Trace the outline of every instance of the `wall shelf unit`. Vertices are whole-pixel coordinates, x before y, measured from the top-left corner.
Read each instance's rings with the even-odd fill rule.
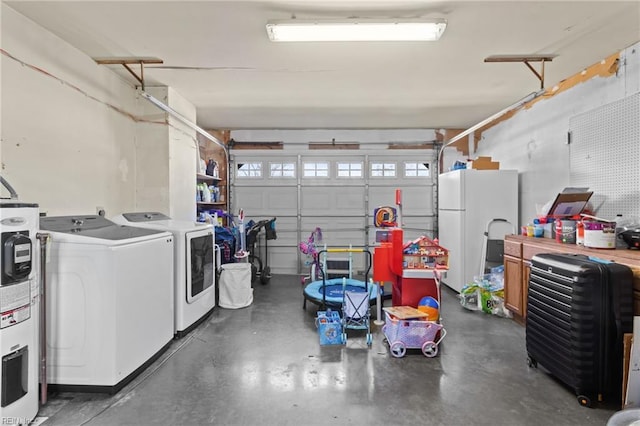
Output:
[[[198,182],[202,181],[213,182],[219,182],[223,180],[220,178],[204,174],[199,173],[198,172],[197,177]]]
[[[221,212],[225,215],[228,213],[229,194],[227,193],[228,185],[227,181],[228,165],[228,160],[224,149],[220,146],[213,143],[208,139],[203,137],[199,133],[198,138],[199,156],[206,164],[211,160],[215,161],[218,167],[217,177],[201,173],[196,173],[196,184],[204,184],[208,186],[215,186],[217,189],[217,195],[219,198],[215,201],[196,201],[196,212],[199,219],[203,212],[211,214],[212,211]],[[230,132],[226,131],[206,130],[209,134],[213,135],[227,147]],[[226,226],[226,221],[224,218],[221,225]]]
[[[197,202],[197,205],[208,206],[219,206],[223,207],[227,205],[226,204],[225,202]]]

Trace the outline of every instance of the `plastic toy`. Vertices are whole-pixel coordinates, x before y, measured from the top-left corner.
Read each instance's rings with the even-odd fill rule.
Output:
[[[434,298],[430,296],[425,296],[419,301],[417,309],[427,314],[427,319],[430,321],[437,321],[439,318],[439,305],[438,301]]]

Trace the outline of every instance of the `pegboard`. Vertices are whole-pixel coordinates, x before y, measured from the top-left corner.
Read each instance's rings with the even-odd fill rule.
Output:
[[[587,187],[594,192],[591,201],[598,217],[610,219],[615,218],[617,214],[640,217],[640,92],[621,100],[600,107],[571,118],[569,127],[571,132],[570,155],[570,185],[576,187]]]

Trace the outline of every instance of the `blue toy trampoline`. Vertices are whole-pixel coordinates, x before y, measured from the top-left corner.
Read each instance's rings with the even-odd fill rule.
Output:
[[[333,279],[313,281],[304,287],[304,297],[303,308],[306,308],[306,302],[307,300],[318,305],[338,309],[342,306],[344,298],[344,291],[364,292],[368,288],[370,305],[375,303],[379,286],[370,284],[366,286],[364,281],[357,280],[349,278],[333,278]]]
[[[318,258],[327,253],[364,253],[367,257],[367,268],[364,275],[364,281],[343,277],[329,279],[321,261],[318,265],[322,279],[313,281],[305,286],[303,293],[304,297],[303,304],[303,309],[306,309],[306,304],[307,300],[318,305],[322,308],[335,308],[339,310],[343,305],[345,291],[348,292],[369,292],[369,305],[375,304],[379,287],[370,282],[367,286],[368,276],[372,263],[372,254],[367,250],[355,248],[329,248],[318,252]],[[349,265],[349,276],[351,270]]]

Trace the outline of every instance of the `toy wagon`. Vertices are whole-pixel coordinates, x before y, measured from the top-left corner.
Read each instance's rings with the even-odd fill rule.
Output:
[[[386,322],[382,330],[389,345],[392,356],[399,358],[405,355],[407,349],[421,349],[422,353],[427,357],[435,357],[438,352],[438,346],[445,336],[446,331],[441,324],[435,322],[416,319],[400,319],[393,316],[385,311],[386,318]]]

